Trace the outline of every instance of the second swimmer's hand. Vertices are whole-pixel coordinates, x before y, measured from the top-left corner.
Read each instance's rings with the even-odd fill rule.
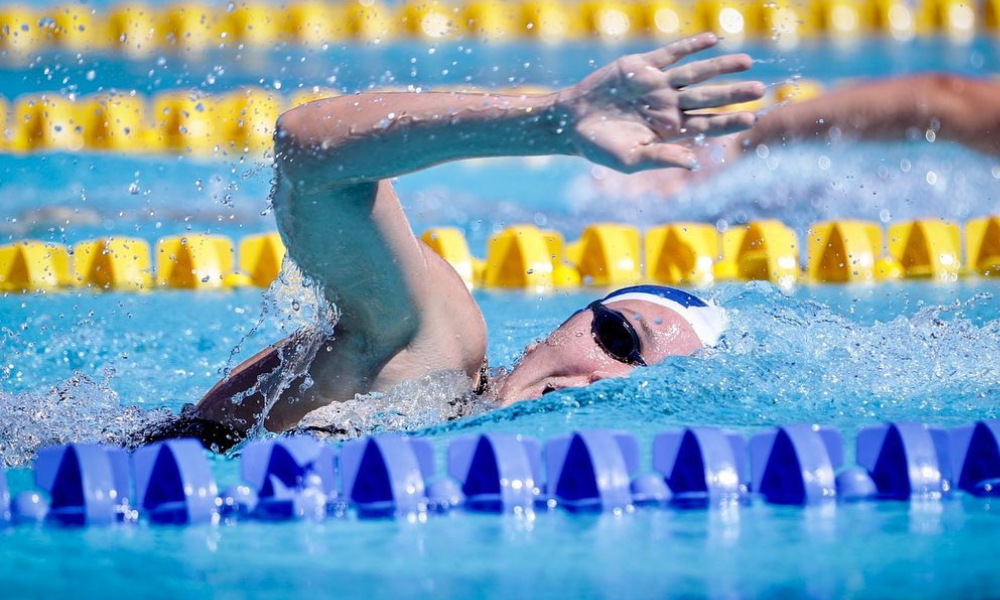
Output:
[[[734,54],[672,66],[686,57],[715,45],[718,41],[715,35],[707,33],[682,40],[647,53],[624,56],[593,73],[577,84],[558,93],[555,106],[561,119],[566,121],[564,131],[569,134],[570,152],[583,156],[594,162],[625,172],[668,167],[694,168],[697,164],[695,153],[682,142],[698,136],[715,136],[745,130],[755,123],[755,115],[750,112],[699,114],[703,110],[759,99],[765,92],[761,82],[744,82],[710,85],[695,85],[720,75],[746,71],[753,63],[747,54]]]

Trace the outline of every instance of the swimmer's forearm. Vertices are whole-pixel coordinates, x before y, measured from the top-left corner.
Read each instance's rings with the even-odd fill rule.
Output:
[[[306,168],[312,173],[323,167],[331,184],[352,184],[389,178],[455,159],[493,156],[569,154],[572,147],[563,132],[566,123],[557,106],[555,94],[535,95],[432,93],[371,93],[316,101],[285,113],[279,120],[276,139],[279,163],[290,169]]]
[[[760,144],[806,139],[824,140],[835,130],[847,138],[897,140],[927,136],[927,131],[932,131],[935,139],[954,141],[985,153],[1000,154],[1000,103],[996,99],[1000,93],[1000,87],[990,83],[956,76],[931,74],[884,80],[835,91],[813,100],[781,107],[762,117],[752,129],[740,135],[741,145],[751,149]]]
[[[880,82],[831,92],[819,98],[776,108],[759,119],[752,129],[739,135],[744,146],[752,149],[758,145],[787,141],[808,140],[826,140],[833,130],[846,137],[858,139],[902,139],[909,128],[915,127],[921,122],[929,125],[930,118],[922,113],[920,104],[910,95],[901,104],[889,84]]]

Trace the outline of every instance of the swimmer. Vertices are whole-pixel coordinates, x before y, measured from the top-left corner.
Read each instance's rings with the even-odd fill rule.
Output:
[[[726,322],[722,310],[685,292],[657,286],[638,286],[614,292],[576,312],[545,339],[530,346],[511,373],[500,381],[485,381],[487,330],[481,311],[456,271],[413,234],[389,179],[447,161],[490,156],[572,154],[626,173],[659,168],[695,168],[694,137],[731,134],[751,127],[756,117],[748,111],[705,114],[705,110],[758,99],[765,93],[761,82],[705,83],[719,76],[743,72],[752,65],[749,55],[733,54],[676,64],[717,44],[714,34],[701,34],[643,54],[624,56],[559,92],[537,96],[449,93],[369,93],[315,101],[282,114],[276,127],[276,181],[272,198],[277,224],[291,258],[320,288],[339,313],[331,338],[323,341],[301,379],[286,386],[269,411],[262,391],[282,376],[282,362],[295,359],[306,331],[298,332],[244,362],[171,425],[148,435],[147,440],[193,435],[222,451],[259,426],[278,433],[294,427],[308,413],[329,403],[346,401],[439,371],[458,370],[467,374],[472,386],[505,405],[564,388],[583,386],[715,344]]]

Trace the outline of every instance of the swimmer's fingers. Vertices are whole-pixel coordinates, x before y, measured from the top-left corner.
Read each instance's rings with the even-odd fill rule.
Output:
[[[684,110],[692,110],[721,107],[732,104],[757,100],[763,96],[765,92],[764,84],[758,82],[742,82],[734,84],[700,86],[683,89],[679,95],[679,109]]]
[[[709,48],[718,43],[718,38],[712,33],[703,33],[670,44],[652,51],[640,55],[646,62],[655,66],[660,69],[665,68],[690,55]]]
[[[731,54],[694,62],[670,69],[665,72],[668,84],[673,88],[678,89],[708,80],[716,76],[744,72],[752,66],[752,58],[746,54]]]
[[[647,124],[652,131],[664,142],[694,135],[720,135],[704,121],[708,115],[690,114],[685,111],[696,111],[704,109],[720,109],[722,113],[727,106],[759,99],[764,93],[764,85],[756,82],[742,82],[733,84],[696,86],[677,92],[662,90],[649,94],[644,98],[648,103],[643,112]],[[696,127],[705,128],[693,134],[689,132],[691,119]],[[745,117],[738,117],[734,122],[740,131],[744,128],[739,125]],[[722,121],[724,125],[730,121]]]
[[[688,117],[685,121],[683,129],[685,136],[692,137],[700,135],[713,136],[720,136],[747,130],[756,123],[756,116],[750,112],[736,112],[727,114],[711,115],[698,115]]]

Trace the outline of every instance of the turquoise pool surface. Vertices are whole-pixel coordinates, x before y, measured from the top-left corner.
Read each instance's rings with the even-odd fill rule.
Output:
[[[414,520],[362,520],[186,527],[123,526],[85,530],[19,527],[0,530],[0,595],[5,598],[274,598],[307,597],[425,598],[789,598],[986,598],[1000,596],[995,550],[1000,530],[997,501],[959,495],[943,502],[847,504],[805,509],[754,505],[691,511],[641,509],[618,516],[538,513],[532,519],[457,513]],[[546,437],[580,428],[611,427],[635,432],[646,448],[657,431],[689,425],[717,425],[750,434],[776,424],[814,422],[839,427],[852,457],[854,438],[862,426],[903,419],[952,426],[997,417],[1000,404],[1000,284],[974,279],[946,285],[915,282],[869,286],[804,286],[782,291],[766,283],[719,285],[704,292],[730,309],[731,326],[719,348],[694,358],[672,360],[618,379],[451,421],[442,397],[448,382],[429,380],[397,411],[359,402],[349,417],[367,431],[408,430],[429,438],[440,452],[458,434],[503,431]],[[487,235],[510,223],[531,222],[576,236],[588,223],[611,220],[645,226],[669,220],[696,219],[727,227],[758,218],[781,218],[803,235],[809,223],[830,218],[862,218],[886,224],[931,214],[959,221],[1000,212],[1000,161],[915,135],[916,141],[887,144],[817,144],[757,153],[667,198],[640,178],[619,178],[574,159],[490,161],[445,165],[396,182],[414,229],[451,224],[463,228],[475,253],[482,255]],[[31,487],[28,465],[36,447],[53,443],[120,440],[155,414],[195,401],[232,365],[306,320],[299,288],[282,286],[267,292],[108,294],[79,292],[0,296],[0,451],[14,489]],[[32,238],[69,243],[109,233],[149,239],[185,232],[240,235],[274,229],[267,203],[271,169],[263,163],[201,162],[187,158],[52,154],[0,157],[0,241]],[[63,88],[85,94],[106,86],[151,92],[188,85],[217,90],[280,79],[285,90],[333,82],[347,92],[383,84],[560,84],[637,45],[554,48],[446,45],[437,49],[405,44],[373,48],[339,47],[319,54],[280,52],[252,61],[223,54],[201,63],[128,63],[106,56],[85,57],[82,64],[53,55],[31,66],[3,68],[2,95]],[[998,72],[1000,44],[982,38],[966,47],[926,39],[909,44],[866,42],[852,48],[813,46],[783,54],[762,46],[749,48],[760,60],[757,76],[772,84],[797,75],[829,82],[845,77],[944,69],[980,76]],[[489,325],[491,365],[512,365],[524,348],[602,290],[537,295],[476,291]],[[238,480],[237,461],[217,455],[212,464],[221,487]],[[221,63],[227,75],[207,82]]]

